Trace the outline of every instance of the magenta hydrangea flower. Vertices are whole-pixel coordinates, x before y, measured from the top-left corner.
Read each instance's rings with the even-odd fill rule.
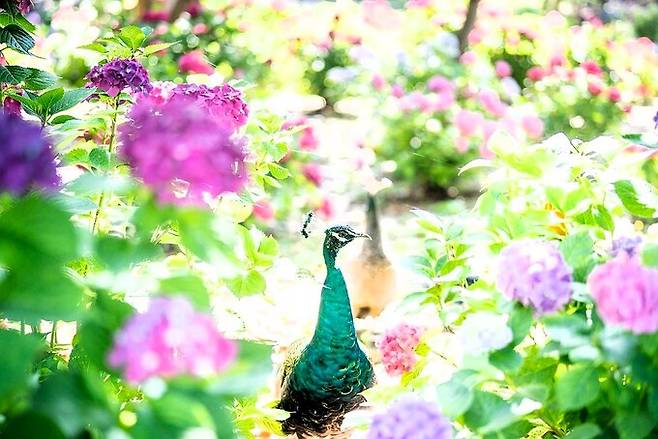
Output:
[[[0,192],[7,192],[17,196],[22,196],[33,188],[48,189],[55,189],[59,184],[59,179],[56,172],[56,164],[55,155],[50,143],[43,135],[41,130],[38,126],[11,115],[7,115],[4,111],[0,111]]]
[[[197,103],[197,99],[181,96],[162,104],[147,98],[140,99],[132,108],[129,114],[129,120],[120,127],[119,133],[122,144],[121,155],[133,167],[135,174],[154,190],[161,202],[183,205],[188,204],[202,206],[206,205],[206,195],[214,197],[227,192],[238,192],[243,188],[247,178],[244,162],[246,158],[245,141],[233,133],[232,126],[223,124]]]
[[[453,437],[451,424],[448,419],[444,417],[435,405],[419,399],[408,397],[394,403],[383,413],[375,415],[366,436],[367,439],[449,439]]]
[[[179,99],[194,100],[196,105],[204,109],[222,125],[231,131],[235,131],[247,123],[249,115],[249,109],[241,91],[228,84],[211,87],[195,84],[175,84],[171,82],[156,82],[149,93],[140,95],[140,99],[146,99],[156,104],[164,104],[170,101]]]
[[[629,255],[626,251],[622,251],[613,259],[595,268],[588,278],[588,286],[596,305],[598,314],[606,324],[621,326],[637,334],[658,332],[658,270],[642,266],[638,257]]]
[[[110,366],[123,369],[124,378],[131,383],[139,383],[151,377],[161,377],[166,378],[181,375],[189,375],[205,377],[215,374],[227,368],[236,357],[237,348],[234,342],[226,339],[220,333],[209,315],[195,311],[189,301],[182,297],[165,298],[161,297],[153,300],[145,313],[133,315],[115,335],[113,347],[107,359]]]
[[[391,375],[400,375],[411,370],[417,362],[417,357],[415,350],[419,343],[422,332],[420,328],[406,323],[402,323],[385,332],[384,336],[377,342],[377,346],[380,352],[383,364],[387,373]]]
[[[104,64],[93,67],[86,77],[89,81],[88,86],[97,88],[106,92],[109,96],[114,97],[126,89],[130,89],[133,93],[147,93],[151,91],[152,87],[147,70],[135,59],[130,59],[116,58]]]
[[[572,272],[555,245],[538,240],[523,240],[512,243],[500,253],[497,286],[504,294],[526,306],[532,307],[537,314],[546,314],[560,310],[570,301],[572,292]]]

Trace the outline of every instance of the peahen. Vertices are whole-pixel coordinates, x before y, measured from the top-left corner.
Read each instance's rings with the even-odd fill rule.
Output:
[[[398,273],[393,265],[384,252],[382,242],[379,219],[376,202],[374,195],[368,193],[366,212],[366,231],[372,239],[365,242],[360,254],[346,265],[345,271],[347,282],[350,288],[351,301],[354,314],[360,318],[370,315],[375,316],[379,315],[386,306],[397,298],[399,291]]]
[[[340,428],[344,415],[359,406],[365,399],[360,393],[374,384],[374,374],[372,364],[358,345],[346,284],[340,269],[336,267],[336,260],[339,250],[356,238],[368,236],[356,232],[348,226],[335,226],[326,230],[323,251],[327,274],[322,290],[318,319],[314,334],[310,342],[290,349],[280,373],[281,397],[278,408],[290,412],[290,417],[281,423],[285,434],[296,434],[298,438],[319,437],[341,437]]]

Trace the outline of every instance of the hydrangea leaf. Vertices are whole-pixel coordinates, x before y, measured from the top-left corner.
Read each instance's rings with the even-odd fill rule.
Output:
[[[655,194],[649,190],[645,191],[644,196],[638,191],[637,182],[632,182],[628,180],[621,180],[614,183],[615,191],[625,208],[633,215],[643,218],[653,218],[656,212],[655,203]],[[654,196],[649,199],[647,192]]]
[[[597,399],[600,393],[600,385],[598,379],[598,373],[595,368],[587,364],[580,364],[570,368],[569,370],[557,378],[555,390],[557,403],[560,409],[566,411],[578,410],[588,405]]]
[[[565,439],[592,439],[598,437],[602,433],[601,429],[598,425],[590,423],[586,423],[577,426],[570,431],[565,437]]]

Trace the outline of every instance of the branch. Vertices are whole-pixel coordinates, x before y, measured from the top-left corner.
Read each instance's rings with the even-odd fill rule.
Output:
[[[460,53],[464,53],[468,47],[468,36],[475,24],[477,10],[480,0],[469,0],[469,2],[466,17],[463,25],[458,34],[459,45]]]

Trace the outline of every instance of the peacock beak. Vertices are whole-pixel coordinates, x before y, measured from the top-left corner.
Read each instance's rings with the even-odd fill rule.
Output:
[[[367,234],[361,233],[357,233],[356,236],[358,238],[366,238],[370,240],[372,240],[372,238]]]

